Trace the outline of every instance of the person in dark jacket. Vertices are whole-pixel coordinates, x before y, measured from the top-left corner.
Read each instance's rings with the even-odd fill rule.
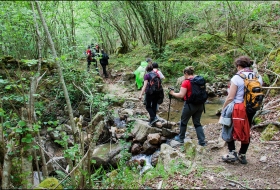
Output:
[[[108,61],[109,57],[105,52],[102,48],[101,52],[102,58],[101,56],[100,63],[103,69],[103,73],[105,76],[105,78],[108,78],[108,75],[106,69],[107,64],[108,66]]]

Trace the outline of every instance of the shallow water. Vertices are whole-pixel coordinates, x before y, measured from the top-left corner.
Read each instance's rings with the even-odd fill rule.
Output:
[[[136,160],[141,161],[139,160],[143,160],[145,161],[145,165],[143,167],[140,171],[140,175],[141,175],[146,171],[151,168],[153,168],[153,166],[151,164],[151,159],[152,155],[139,154],[139,155],[134,156],[129,160],[131,161]]]
[[[202,113],[201,122],[202,125],[206,125],[210,123],[217,123],[219,119],[219,118],[216,114],[217,110],[221,108],[222,106],[223,100],[222,100],[219,98],[213,98],[207,100],[211,103],[206,103],[205,106],[205,114],[204,112]],[[179,122],[181,117],[181,113],[183,106],[184,102],[173,99],[171,101],[169,117],[169,121],[174,122]],[[162,112],[159,116],[167,120],[168,116],[168,112]],[[188,123],[188,125],[193,125],[191,118]]]

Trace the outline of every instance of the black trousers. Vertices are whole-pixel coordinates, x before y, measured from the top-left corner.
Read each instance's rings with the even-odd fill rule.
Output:
[[[87,66],[88,72],[90,70],[91,60],[87,60],[87,64],[88,62]]]
[[[247,144],[245,144],[241,143],[241,148],[240,146],[239,154],[246,154],[247,151],[250,143],[250,137],[249,139],[249,143]],[[248,121],[251,129],[252,121],[253,123],[253,118],[256,112],[254,113],[247,113]],[[228,149],[231,153],[232,150],[235,150],[235,141],[233,140],[234,141],[228,142]]]
[[[104,73],[105,77],[109,76],[107,75],[106,66],[108,65],[104,64],[101,64],[103,71],[103,75]]]
[[[150,94],[146,94],[146,109],[148,112],[150,116],[150,121],[151,121],[156,117],[157,103],[157,102],[159,98],[159,93],[155,93],[151,95]]]

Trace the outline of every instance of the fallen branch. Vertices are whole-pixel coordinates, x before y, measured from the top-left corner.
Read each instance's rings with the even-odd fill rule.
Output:
[[[274,125],[278,127],[280,127],[280,122],[276,121],[268,121],[257,125],[255,125],[250,129],[253,129],[261,127],[265,127],[269,125],[270,124]]]
[[[280,141],[264,141],[266,142],[262,142],[262,144],[266,144],[275,145],[280,145]]]
[[[250,189],[251,190],[252,188],[244,186],[244,185],[237,181],[228,179],[224,176],[222,174],[220,174],[224,177],[222,178],[215,176],[218,178],[226,180],[230,182],[232,182],[241,186],[246,189]]]

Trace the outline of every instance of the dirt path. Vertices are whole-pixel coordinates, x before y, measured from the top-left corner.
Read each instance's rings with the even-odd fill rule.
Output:
[[[223,148],[216,148],[212,149],[210,143],[205,149],[205,153],[199,157],[202,159],[196,161],[197,166],[194,171],[187,175],[178,174],[163,181],[163,185],[162,188],[172,188],[176,187],[181,188],[196,188],[219,189],[241,189],[245,188],[252,189],[280,189],[280,144],[267,144],[260,141],[260,130],[251,130],[251,142],[247,154],[247,158],[248,164],[244,165],[237,161],[234,163],[224,163],[220,157],[228,152],[226,144]],[[107,79],[107,86],[108,92],[118,96],[138,98],[140,91],[128,92],[126,88],[119,84]],[[210,124],[205,126],[205,133],[207,141],[217,141],[221,132],[221,126],[218,124]],[[160,178],[152,179],[152,182],[147,182],[147,185],[152,188],[157,188],[157,186],[162,179]],[[168,108],[168,100],[166,97],[164,102],[161,106],[161,109],[166,111]],[[136,106],[145,109],[142,103],[140,101]],[[239,150],[240,146],[240,142],[236,142],[236,149]],[[196,139],[193,135],[191,138]]]

